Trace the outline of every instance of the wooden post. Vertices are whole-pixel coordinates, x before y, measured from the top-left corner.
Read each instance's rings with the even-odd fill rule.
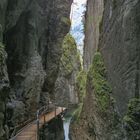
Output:
[[[55,105],[55,119],[56,117],[56,103]]]
[[[44,116],[44,125],[46,121],[45,113]]]
[[[61,109],[61,110],[63,114],[63,106]]]
[[[48,112],[50,109],[50,100],[48,103]]]

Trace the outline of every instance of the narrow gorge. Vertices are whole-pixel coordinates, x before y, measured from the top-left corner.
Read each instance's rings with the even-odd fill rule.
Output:
[[[140,140],[140,0],[45,0],[0,0],[0,140],[93,140]]]
[[[84,63],[84,69],[87,75],[86,78],[85,88],[84,92],[85,92],[82,108],[76,122],[74,121],[71,126],[71,139],[74,140],[140,140],[140,101],[139,97],[140,93],[140,72],[139,68],[140,64],[140,46],[139,42],[140,28],[140,0],[88,0],[86,13],[85,34],[84,57],[83,55]]]

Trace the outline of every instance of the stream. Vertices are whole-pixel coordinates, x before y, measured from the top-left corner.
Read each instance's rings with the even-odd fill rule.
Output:
[[[71,119],[71,117],[67,118],[65,118],[65,120],[63,122],[64,133],[65,139],[63,140],[70,140],[69,137],[69,130]]]

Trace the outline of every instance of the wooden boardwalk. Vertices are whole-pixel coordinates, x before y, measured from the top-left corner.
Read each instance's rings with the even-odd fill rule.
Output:
[[[37,140],[37,135],[38,131],[37,133],[38,129],[37,124],[37,120],[36,120],[32,122],[26,126],[20,131],[19,132],[17,135],[10,139],[11,140]],[[57,116],[64,112],[66,109],[66,108],[61,107],[57,107],[56,110],[53,111],[49,113],[43,115],[39,117],[39,128],[40,128],[46,123],[53,119]]]

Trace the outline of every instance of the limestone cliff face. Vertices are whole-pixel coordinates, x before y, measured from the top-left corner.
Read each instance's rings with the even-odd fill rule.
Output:
[[[140,101],[139,97],[140,93],[140,82],[139,80],[140,76],[140,72],[139,68],[140,64],[140,35],[140,25],[139,27],[140,20],[140,16],[139,12],[140,6],[140,0],[105,0],[102,9],[104,8],[103,16],[99,26],[94,25],[92,26],[88,25],[89,21],[88,19],[100,11],[89,12],[86,16],[86,20],[89,30],[86,26],[86,35],[90,35],[85,39],[90,38],[86,44],[84,50],[85,51],[87,50],[84,54],[85,67],[86,70],[91,63],[90,69],[88,70],[86,88],[86,95],[84,100],[82,109],[80,117],[78,119],[78,123],[74,122],[71,127],[71,140],[86,140],[84,139],[92,140],[136,140],[140,139],[140,123],[138,119],[140,116]],[[88,7],[89,7],[93,4],[99,0],[88,0]],[[94,31],[100,30],[100,34],[98,37]],[[98,41],[98,45],[94,45],[96,38]],[[102,61],[99,61],[98,53],[100,53],[100,57]],[[92,52],[88,53],[88,49],[90,50],[92,48]],[[95,48],[98,48],[98,52],[96,52]],[[92,47],[89,44],[94,44]],[[92,30],[93,32],[92,35],[91,34]],[[92,6],[91,10],[94,6]]]
[[[55,84],[55,96],[57,104],[61,105],[62,106],[67,106],[67,107],[71,104],[77,104],[78,102],[78,95],[76,91],[76,79],[77,75],[81,68],[80,56],[77,49],[76,43],[73,37],[69,34],[67,34],[64,39],[63,41],[62,50],[62,56],[60,61],[59,74]]]
[[[104,3],[103,5],[103,0],[88,0],[87,3],[87,9],[85,17],[86,18],[85,27],[85,33],[84,50],[84,57],[83,55],[84,59],[83,58],[84,65],[84,69],[87,71],[88,70],[90,65],[92,64],[92,60],[95,52],[96,52],[98,48],[99,38],[99,25],[101,21],[104,7],[103,8]]]
[[[34,116],[36,111],[40,104],[45,105],[49,97],[52,93],[54,88],[55,81],[57,78],[57,72],[59,67],[59,63],[61,55],[61,47],[63,39],[66,34],[69,30],[70,25],[69,18],[70,9],[72,0],[0,0],[0,41],[4,43],[6,47],[6,52],[8,53],[7,64],[8,72],[4,63],[1,72],[3,73],[3,77],[0,77],[0,80],[7,79],[6,82],[8,81],[8,75],[10,82],[10,89],[8,101],[7,106],[8,115],[7,116],[8,121],[7,122],[8,126],[10,126],[10,134],[14,134],[17,130],[16,126],[17,126],[22,122]],[[3,113],[1,118],[0,116],[0,122],[3,121]],[[3,132],[2,125],[0,128],[0,132]],[[3,87],[3,83],[1,81],[0,87]],[[47,99],[43,98],[47,94]]]
[[[87,74],[86,86],[86,95],[84,95],[83,105],[79,115],[73,116],[76,117],[76,122],[75,119],[72,123],[71,128],[71,139],[74,140],[79,140],[77,139],[84,140],[86,139],[91,140],[113,140],[122,138],[123,140],[123,134],[119,131],[122,131],[121,126],[119,123],[119,118],[117,114],[114,110],[114,100],[112,97],[112,90],[110,84],[107,79],[107,75],[102,56],[98,51],[94,55],[92,64]]]
[[[6,114],[5,116],[6,112],[6,103],[9,91],[9,80],[8,76],[6,63],[7,53],[5,51],[5,45],[4,47],[2,40],[3,42],[3,29],[4,31],[3,27],[5,22],[5,16],[4,16],[5,14],[7,2],[5,1],[1,1],[0,4],[0,18],[1,16],[0,25],[0,139],[2,140],[6,139],[6,129],[7,127],[5,123],[7,121],[5,120]]]
[[[112,1],[108,0],[105,3],[105,8],[102,25],[101,30],[100,44],[99,47],[103,55],[105,63],[107,67],[109,77],[112,84],[113,90],[113,94],[116,100],[117,110],[118,108],[119,113],[123,114],[126,110],[127,106],[129,100],[134,97],[138,97],[140,94],[140,80],[139,82],[140,76],[139,70],[140,64],[140,30],[139,24],[140,22],[140,13],[139,15],[140,2],[137,0],[129,1],[131,0],[121,0],[117,1],[115,0],[111,2]]]

